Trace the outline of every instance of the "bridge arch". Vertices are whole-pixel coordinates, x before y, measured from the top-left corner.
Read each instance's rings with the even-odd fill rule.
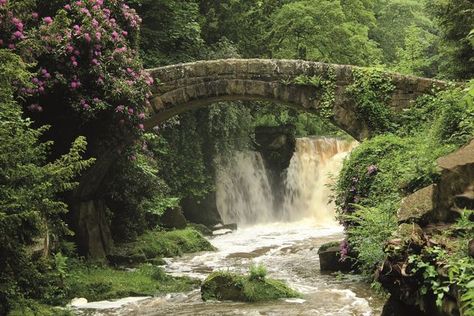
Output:
[[[221,59],[223,60],[200,61],[167,66],[148,70],[155,79],[156,83],[152,90],[153,94],[148,111],[151,117],[144,123],[148,130],[172,117],[188,110],[205,106],[220,101],[247,100],[265,100],[286,104],[297,109],[318,114],[324,117],[356,139],[361,140],[371,135],[371,128],[358,114],[356,101],[348,90],[349,86],[354,83],[354,75],[359,67],[347,65],[340,65],[298,60],[256,59]],[[447,86],[445,82],[432,79],[388,73],[386,74],[394,87],[389,97],[388,106],[398,111],[409,106],[411,101],[423,94],[429,93],[434,86],[442,87]],[[298,78],[309,80],[313,79],[323,81],[330,84],[326,86],[298,82]],[[331,97],[330,104],[326,100],[329,92]]]

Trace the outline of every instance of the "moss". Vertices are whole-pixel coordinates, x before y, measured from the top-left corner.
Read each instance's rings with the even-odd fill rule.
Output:
[[[325,77],[317,75],[313,76],[302,75],[298,76],[286,83],[288,83],[303,86],[308,86],[316,88],[316,94],[313,98],[319,98],[320,102],[318,110],[321,117],[325,119],[329,119],[333,118],[334,114],[334,108],[336,85],[336,79],[335,70],[331,65],[327,71]]]
[[[180,256],[184,253],[189,253],[203,251],[211,251],[215,249],[199,232],[191,228],[181,230],[165,231],[154,231],[148,232],[138,238],[134,245],[136,249],[144,253],[147,258],[168,257]]]
[[[318,251],[318,253],[325,251],[330,248],[335,247],[339,247],[341,242],[337,241],[333,241],[335,242],[324,243],[326,244],[321,245]]]
[[[180,256],[185,253],[190,253],[202,251],[212,251],[216,249],[196,230],[192,228],[187,228],[182,230],[164,231],[155,230],[147,232],[141,236],[134,242],[118,245],[112,252],[112,254],[108,257],[111,262],[116,265],[121,265],[126,264],[130,265],[142,263],[146,261],[151,262],[156,258]]]
[[[300,297],[301,294],[290,288],[283,282],[278,280],[266,278],[252,278],[249,276],[245,276],[227,272],[214,272],[204,281],[201,287],[202,300],[228,300],[254,302],[274,300],[282,298],[287,298]]]
[[[68,300],[74,297],[84,297],[91,301],[118,298],[128,296],[152,296],[158,293],[179,292],[189,291],[194,288],[199,284],[198,280],[185,277],[173,277],[166,274],[162,268],[150,265],[143,265],[133,271],[119,270],[113,269],[109,267],[89,267],[82,265],[76,265],[70,272],[69,277],[65,280]]]

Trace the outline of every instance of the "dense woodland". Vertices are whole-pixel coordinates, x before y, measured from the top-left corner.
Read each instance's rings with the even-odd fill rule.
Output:
[[[282,105],[248,101],[224,102],[179,115],[150,132],[144,130],[145,110],[154,82],[144,69],[190,61],[226,58],[260,58],[301,59],[366,67],[367,74],[353,86],[362,116],[377,124],[377,135],[361,144],[346,162],[334,192],[340,220],[347,228],[348,242],[357,252],[362,271],[370,282],[375,280],[373,273],[386,256],[384,244],[396,228],[394,216],[402,197],[437,180],[434,160],[466,144],[474,136],[474,84],[468,81],[474,77],[474,2],[467,0],[300,0],[223,1],[127,0],[0,0],[0,315],[57,315],[51,306],[65,304],[73,297],[96,299],[125,296],[129,293],[184,290],[195,285],[193,280],[171,278],[158,268],[143,266],[134,272],[132,288],[120,288],[99,280],[124,278],[123,273],[87,257],[89,253],[75,240],[74,204],[77,193],[92,187],[94,199],[106,201],[106,214],[114,244],[138,248],[157,258],[192,250],[213,248],[188,231],[169,237],[160,227],[160,215],[190,199],[198,201],[213,193],[216,161],[230,154],[232,150],[253,147],[255,126],[295,125],[297,136],[322,135],[349,136],[316,115],[298,112]],[[391,88],[381,74],[382,70],[453,81],[452,88],[419,99],[399,123],[384,106],[383,90]],[[474,315],[473,258],[467,256],[463,240],[462,247],[440,248],[427,256],[419,255],[419,269],[434,269],[437,255],[457,269],[443,286],[433,273],[424,279],[426,291],[439,295],[451,284],[459,284],[464,306],[463,315]],[[160,250],[167,241],[178,237],[190,243],[188,249]],[[473,225],[465,215],[460,223],[466,231],[461,240],[473,238]],[[87,180],[90,170],[102,177],[92,184]],[[48,247],[41,247],[46,237]]]

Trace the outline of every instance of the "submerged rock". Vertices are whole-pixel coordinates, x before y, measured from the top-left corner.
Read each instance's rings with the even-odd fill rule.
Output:
[[[223,301],[225,300],[251,302],[275,300],[282,298],[297,298],[301,295],[289,287],[281,281],[267,278],[252,279],[249,277],[226,272],[214,272],[204,281],[201,287],[201,296],[203,300],[216,300]]]

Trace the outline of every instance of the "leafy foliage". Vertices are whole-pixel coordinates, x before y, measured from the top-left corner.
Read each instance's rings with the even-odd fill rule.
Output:
[[[0,49],[0,63],[5,71],[0,73],[0,95],[0,106],[2,110],[0,114],[0,174],[0,251],[2,255],[0,259],[0,280],[3,285],[0,289],[0,311],[4,313],[12,307],[12,300],[29,296],[34,297],[40,294],[43,280],[37,267],[30,259],[27,247],[33,245],[39,236],[50,237],[54,240],[69,232],[59,215],[67,211],[67,205],[58,199],[58,194],[76,187],[75,176],[93,163],[92,159],[82,160],[81,156],[85,149],[86,141],[82,136],[73,143],[69,153],[52,162],[45,161],[51,142],[42,143],[39,139],[46,128],[32,129],[30,119],[24,119],[19,105],[13,99],[13,83],[28,80],[29,76],[25,65],[17,55]]]

